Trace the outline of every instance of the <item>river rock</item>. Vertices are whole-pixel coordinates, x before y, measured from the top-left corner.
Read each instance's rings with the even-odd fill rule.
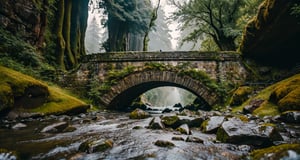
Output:
[[[228,121],[224,122],[218,130],[217,135],[217,140],[227,143],[239,144],[254,145],[252,146],[262,147],[269,146],[273,144],[273,141],[281,141],[283,140],[281,136],[278,132],[275,127],[271,126],[261,125],[259,125],[255,123],[245,123],[240,120],[241,119],[235,118],[230,118]]]
[[[208,133],[216,133],[218,129],[221,125],[223,122],[225,118],[224,116],[214,116],[212,117],[211,117],[207,120],[202,123],[201,128],[203,132]]]
[[[168,108],[166,108],[161,112],[164,113],[168,113],[172,112],[172,110]]]
[[[161,121],[160,117],[155,117],[150,121],[149,126],[148,128],[153,129],[164,129],[165,127],[163,123]]]
[[[174,115],[175,116],[166,116],[162,117],[161,123],[162,122],[166,127],[170,127],[175,129],[181,125],[179,117]]]
[[[150,117],[150,114],[149,113],[142,110],[138,108],[135,109],[135,110],[131,112],[129,116],[131,120],[132,119],[142,119]]]
[[[183,124],[176,129],[176,130],[180,132],[182,134],[190,135],[191,133],[191,132],[187,124]]]
[[[184,138],[183,137],[179,137],[175,136],[176,137],[172,137],[172,140],[177,141],[184,141]]]
[[[200,127],[204,120],[204,118],[200,117],[196,117],[198,118],[194,118],[193,121],[192,119],[188,125],[190,125],[188,126],[192,128],[193,127]]]
[[[162,140],[158,140],[154,143],[156,146],[163,147],[171,147],[176,146],[171,142]]]
[[[186,140],[186,142],[191,142],[198,143],[202,143],[205,141],[200,138],[192,136],[188,136]]]
[[[60,122],[56,123],[49,125],[45,127],[40,131],[43,133],[57,133],[62,132],[70,125],[66,122]]]
[[[174,105],[173,108],[183,108],[182,104],[180,103],[178,103]]]
[[[12,129],[19,129],[27,127],[27,125],[23,123],[19,123],[15,124],[13,127],[12,125]]]
[[[101,139],[99,140],[90,140],[83,143],[79,146],[79,151],[89,153],[101,152],[113,147],[113,141],[109,139],[107,140]]]
[[[289,111],[285,112],[280,115],[280,119],[285,122],[288,123],[300,123],[300,111]]]

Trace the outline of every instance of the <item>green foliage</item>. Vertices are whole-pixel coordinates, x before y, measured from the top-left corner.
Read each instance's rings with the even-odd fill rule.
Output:
[[[294,4],[294,5],[291,9],[291,14],[299,18],[300,16],[300,4]]]
[[[12,34],[5,30],[0,27],[0,64],[7,67],[12,68],[23,73],[37,77],[42,78],[43,78],[41,74],[40,75],[40,71],[47,70],[55,70],[50,66],[44,62],[43,57],[39,54],[36,51],[31,45],[25,42],[20,38]]]
[[[257,1],[253,0],[242,1],[238,0],[191,0],[187,2],[176,2],[175,0],[171,0],[172,4],[179,10],[172,15],[173,19],[183,23],[181,27],[181,31],[192,27],[193,31],[182,41],[196,41],[200,39],[205,39],[209,37],[215,42],[220,50],[235,50],[237,46],[235,43],[235,39],[240,36],[241,36],[243,27],[239,26],[237,22],[241,16],[245,15],[246,13],[252,16],[253,11],[246,7],[248,4],[253,4]]]

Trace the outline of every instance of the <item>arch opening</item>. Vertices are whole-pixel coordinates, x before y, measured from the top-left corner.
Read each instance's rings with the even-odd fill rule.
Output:
[[[150,82],[142,83],[135,86],[129,88],[123,92],[119,94],[113,99],[109,105],[110,108],[118,110],[130,110],[135,109],[131,107],[132,102],[133,102],[142,95],[146,93],[151,90],[163,87],[167,87],[178,88],[182,89],[188,92],[193,95],[195,99],[191,101],[193,102],[196,101],[205,106],[202,108],[209,108],[211,107],[205,99],[196,93],[192,90],[181,85],[175,83],[167,82],[156,81],[152,81]],[[182,107],[190,105],[190,104],[183,103],[181,102],[173,101],[174,103],[173,105],[169,104],[168,104],[164,106],[156,106],[156,104],[146,103],[151,109],[151,107],[158,108],[156,107],[168,108],[180,103]]]

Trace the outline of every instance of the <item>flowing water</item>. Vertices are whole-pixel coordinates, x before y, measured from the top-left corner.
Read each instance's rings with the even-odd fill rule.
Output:
[[[248,153],[247,147],[243,146],[238,146],[230,144],[214,143],[215,135],[205,134],[201,133],[198,128],[192,129],[193,136],[201,137],[204,141],[204,144],[189,142],[171,140],[173,136],[179,136],[186,139],[187,135],[179,135],[175,130],[154,130],[146,128],[150,122],[151,118],[139,120],[133,120],[128,118],[128,113],[118,112],[92,112],[71,117],[66,115],[58,116],[51,116],[43,118],[29,119],[18,121],[1,120],[0,131],[0,147],[10,151],[14,151],[19,154],[20,159],[73,159],[92,159],[168,159],[172,160],[181,159],[237,159],[241,156]],[[79,145],[91,139],[96,140],[105,140],[109,139],[113,141],[113,147],[102,152],[91,153],[89,154],[79,151]],[[75,131],[54,133],[41,133],[42,129],[46,126],[61,121],[67,122],[76,129]],[[175,147],[170,148],[158,147],[153,143],[158,140],[166,140],[175,144]],[[17,123],[26,124],[25,128],[13,129]],[[140,129],[132,129],[137,126],[140,126]],[[156,114],[152,116],[160,116]]]

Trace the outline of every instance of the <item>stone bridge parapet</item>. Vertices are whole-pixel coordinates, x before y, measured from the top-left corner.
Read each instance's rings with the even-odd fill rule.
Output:
[[[206,86],[198,80],[188,76],[184,77],[180,76],[174,70],[162,70],[158,69],[155,71],[144,70],[151,62],[155,66],[166,66],[176,68],[175,70],[183,66],[189,70],[193,70],[197,72],[202,72],[212,79],[221,84],[224,82],[229,82],[233,84],[243,83],[247,76],[247,72],[243,64],[239,53],[233,52],[199,52],[193,51],[189,52],[179,51],[174,52],[120,52],[95,54],[84,56],[81,60],[81,65],[79,69],[71,74],[64,77],[70,80],[63,80],[70,88],[80,88],[76,90],[91,89],[91,83],[97,82],[100,86],[104,84],[104,87],[109,87],[107,91],[99,98],[105,106],[119,105],[122,103],[127,103],[147,91],[154,88],[164,86],[173,86],[185,89],[204,99],[208,104],[212,105],[218,100],[218,95],[214,93]],[[120,78],[112,79],[113,74],[125,74],[126,76]],[[105,85],[109,81],[114,81],[114,85]],[[128,68],[132,69],[131,73],[127,73]]]

